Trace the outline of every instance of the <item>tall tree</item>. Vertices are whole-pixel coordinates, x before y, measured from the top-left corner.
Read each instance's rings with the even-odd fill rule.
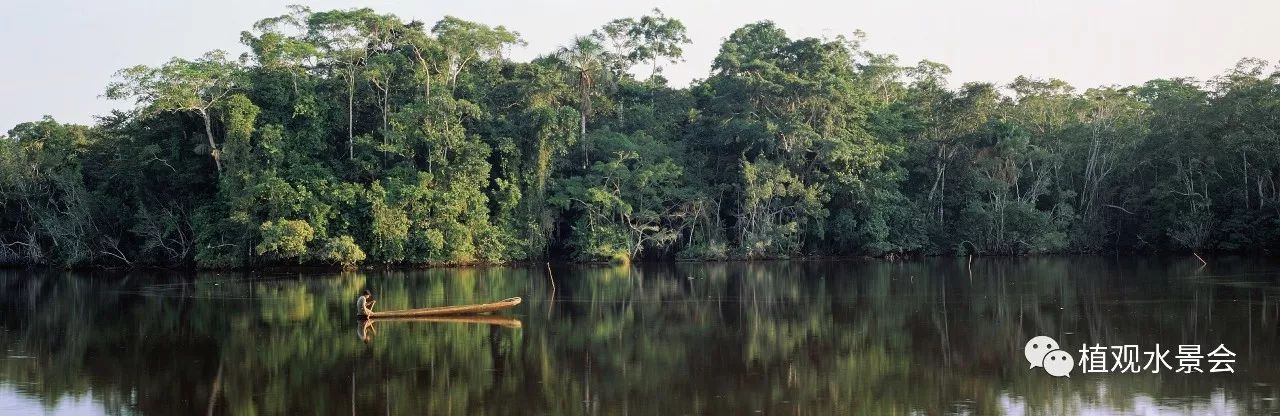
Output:
[[[305,39],[306,26],[312,10],[304,6],[289,5],[290,13],[260,20],[253,25],[254,31],[241,31],[241,43],[249,47],[258,66],[270,70],[281,70],[289,73],[295,95],[299,93],[298,79],[311,67],[315,66],[319,51],[317,45]]]
[[[560,49],[558,56],[570,70],[572,74],[571,80],[578,94],[580,119],[579,124],[579,139],[583,152],[583,168],[590,166],[589,146],[587,138],[587,127],[588,119],[592,113],[592,106],[593,96],[598,94],[602,82],[607,82],[611,75],[608,69],[608,58],[604,49],[596,40],[585,36],[575,37],[571,44]]]
[[[650,79],[658,76],[661,71],[660,63],[665,60],[670,63],[681,62],[683,55],[683,46],[692,42],[687,35],[687,29],[680,20],[668,17],[659,9],[654,8],[651,15],[645,15],[637,19],[631,18],[615,19],[593,32],[593,36],[612,47],[617,62],[629,67],[638,63],[646,62],[650,64]]]
[[[231,92],[244,86],[245,78],[238,63],[227,59],[224,51],[214,50],[195,60],[176,58],[159,67],[149,67],[141,65],[123,69],[115,74],[119,80],[107,86],[106,95],[113,99],[135,98],[137,103],[150,111],[173,112],[191,112],[196,114],[204,124],[208,150],[220,175],[222,168],[221,155],[213,129],[210,111],[228,97]]]
[[[460,19],[452,16],[447,16],[433,26],[432,32],[442,47],[446,58],[444,69],[450,88],[455,87],[458,76],[469,63],[485,58],[501,58],[504,50],[510,46],[523,44],[518,32],[511,31],[502,26],[493,27]]]
[[[398,19],[390,15],[379,15],[369,8],[347,10],[338,10],[307,14],[308,39],[323,49],[324,64],[337,69],[345,83],[347,95],[348,159],[354,159],[354,112],[356,84],[359,77],[358,68],[364,65],[370,54],[370,48],[386,48],[385,39],[399,26]]]

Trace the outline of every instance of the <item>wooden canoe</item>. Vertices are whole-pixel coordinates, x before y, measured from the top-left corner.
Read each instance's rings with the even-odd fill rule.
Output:
[[[375,311],[366,318],[397,318],[451,316],[484,314],[508,309],[518,305],[523,301],[520,297],[514,297],[492,303],[435,307],[403,310],[385,311]]]
[[[371,318],[368,320],[376,323],[385,322],[414,322],[437,323],[482,324],[487,325],[494,325],[509,328],[517,329],[522,327],[522,322],[518,319],[495,315],[452,315],[448,316],[420,317],[385,317]]]

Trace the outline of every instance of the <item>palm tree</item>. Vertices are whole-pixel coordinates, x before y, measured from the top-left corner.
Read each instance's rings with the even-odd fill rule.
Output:
[[[579,111],[580,115],[580,140],[582,144],[584,156],[584,169],[589,165],[588,145],[586,139],[586,132],[587,120],[590,115],[592,106],[591,96],[596,90],[598,81],[608,80],[610,73],[608,69],[608,55],[604,48],[595,40],[586,36],[575,37],[570,46],[562,47],[558,53],[559,58],[572,70],[576,73],[573,82],[578,90],[580,97]]]

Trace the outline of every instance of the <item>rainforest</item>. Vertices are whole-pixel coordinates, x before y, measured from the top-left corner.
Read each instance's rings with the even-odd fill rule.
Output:
[[[992,83],[948,84],[949,67],[932,61],[912,63],[864,48],[862,32],[827,38],[793,38],[768,20],[745,25],[725,36],[707,76],[681,88],[667,84],[662,68],[679,63],[689,41],[684,23],[659,11],[609,21],[526,63],[507,57],[523,41],[512,28],[446,17],[432,24],[365,9],[320,11],[294,5],[283,15],[262,19],[239,35],[245,54],[220,51],[121,69],[102,93],[130,108],[99,116],[92,125],[65,124],[50,117],[17,125],[0,138],[0,264],[15,266],[231,268],[306,265],[338,268],[479,264],[545,260],[600,261],[759,259],[862,256],[1015,255],[1043,253],[1266,252],[1280,247],[1280,78],[1271,62],[1247,58],[1212,79],[1175,78],[1084,89],[1033,75]]]

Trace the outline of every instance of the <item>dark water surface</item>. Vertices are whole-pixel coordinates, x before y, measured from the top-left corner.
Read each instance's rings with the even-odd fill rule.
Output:
[[[895,263],[878,261],[649,264],[612,268],[553,265],[554,286],[544,267],[317,274],[185,274],[140,272],[126,274],[0,271],[0,414],[128,414],[161,415],[225,414],[658,415],[707,414],[1271,414],[1280,410],[1280,262],[1261,258],[1211,258],[1208,267],[1188,258],[1034,257],[1007,259],[936,259]],[[1082,343],[1174,347],[1167,360],[1175,367],[1178,344],[1224,345],[1237,354],[1234,373],[1200,373],[1082,374],[1078,366],[1068,379],[1029,368],[1022,346],[1035,335],[1051,335],[1076,358]],[[526,302],[489,323],[378,322],[364,343],[353,310],[358,291],[373,288],[381,310],[490,301],[520,295]]]

